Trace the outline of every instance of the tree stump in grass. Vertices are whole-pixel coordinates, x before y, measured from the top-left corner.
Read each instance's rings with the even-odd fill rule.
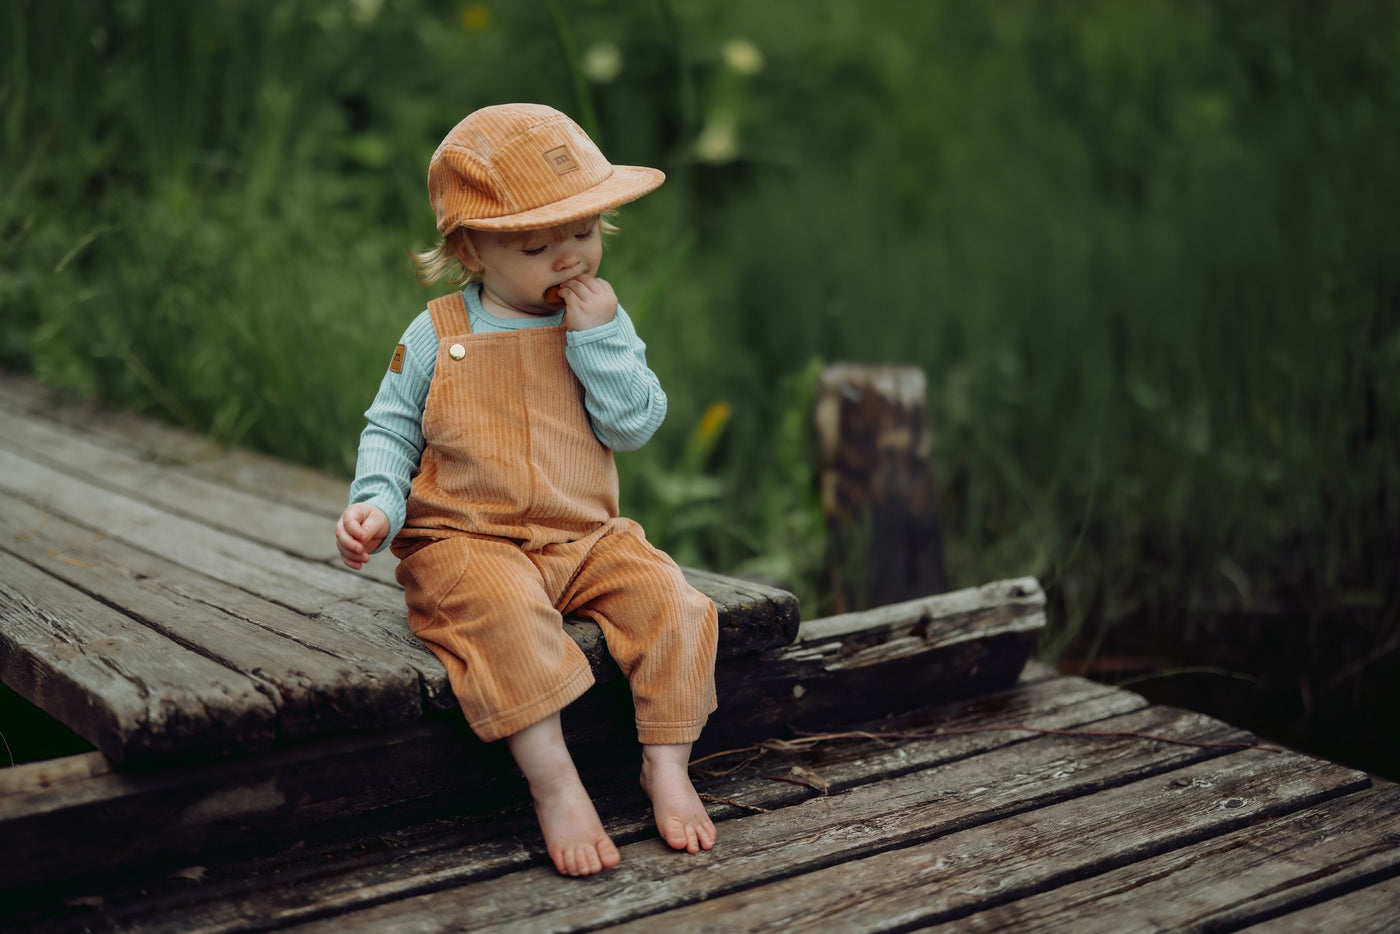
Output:
[[[825,368],[819,380],[815,407],[822,499],[828,535],[824,585],[834,612],[843,613],[941,592],[947,590],[940,528],[937,515],[931,459],[931,437],[926,423],[925,374],[918,367],[839,364]]]

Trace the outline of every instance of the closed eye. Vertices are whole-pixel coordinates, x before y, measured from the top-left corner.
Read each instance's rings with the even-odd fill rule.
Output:
[[[528,256],[537,256],[542,254],[546,250],[548,245],[546,244],[537,247],[522,249],[523,253]]]

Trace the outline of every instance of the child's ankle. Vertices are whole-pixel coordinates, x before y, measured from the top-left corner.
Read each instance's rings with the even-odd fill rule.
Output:
[[[658,767],[679,767],[688,769],[691,749],[691,744],[642,744],[643,763]]]

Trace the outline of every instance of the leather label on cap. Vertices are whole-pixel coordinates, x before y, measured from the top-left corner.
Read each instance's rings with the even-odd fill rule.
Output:
[[[558,176],[578,169],[579,165],[572,156],[567,146],[560,146],[547,152],[543,155]]]
[[[389,368],[391,372],[398,373],[402,371],[405,354],[405,345],[401,343],[397,345],[392,357]]]

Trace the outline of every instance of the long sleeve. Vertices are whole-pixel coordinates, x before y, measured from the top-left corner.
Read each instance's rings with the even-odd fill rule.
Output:
[[[586,407],[596,435],[604,444],[616,451],[635,451],[647,442],[664,421],[667,408],[667,398],[656,375],[646,364],[645,347],[624,310],[620,306],[613,321],[597,327],[568,333],[566,355],[570,366],[584,387]]]
[[[390,530],[384,544],[390,542],[403,527],[406,515],[406,504],[413,476],[418,470],[424,445],[422,418],[435,364],[437,344],[430,317],[426,311],[412,322],[401,340],[405,349],[401,371],[387,371],[372,404],[366,414],[367,424],[360,437],[356,474],[350,489],[350,503],[366,502],[380,509],[389,518]]]

